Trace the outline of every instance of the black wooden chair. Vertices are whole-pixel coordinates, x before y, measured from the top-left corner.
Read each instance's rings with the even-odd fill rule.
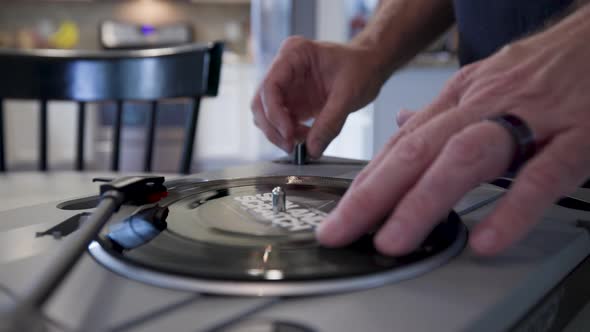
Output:
[[[6,171],[3,99],[34,99],[40,101],[39,145],[38,168],[42,171],[48,170],[48,114],[47,105],[50,100],[78,101],[78,112],[75,166],[77,170],[84,170],[84,146],[86,106],[88,102],[117,102],[113,132],[111,170],[118,171],[121,140],[123,105],[124,101],[140,101],[150,103],[146,135],[144,171],[149,172],[152,168],[157,106],[159,100],[172,98],[187,97],[192,99],[193,105],[188,117],[179,172],[189,174],[191,163],[201,97],[217,95],[219,83],[223,48],[222,43],[209,43],[156,49],[121,51],[22,50],[0,50],[0,172]]]

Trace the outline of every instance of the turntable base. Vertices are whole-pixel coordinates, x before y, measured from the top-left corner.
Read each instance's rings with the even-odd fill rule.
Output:
[[[445,263],[402,280],[385,280],[373,287],[341,288],[327,294],[294,297],[297,293],[264,292],[254,295],[248,282],[275,283],[281,280],[230,280],[247,290],[237,296],[230,296],[206,285],[201,288],[167,286],[162,287],[104,265],[88,254],[81,260],[45,309],[50,331],[88,330],[123,331],[253,331],[252,327],[275,328],[291,331],[503,331],[512,328],[549,331],[563,323],[565,308],[582,306],[568,297],[571,292],[586,296],[590,294],[570,285],[574,277],[583,280],[586,264],[582,264],[590,253],[590,240],[586,229],[578,225],[578,220],[590,220],[589,212],[572,210],[556,206],[549,211],[543,221],[521,242],[499,257],[486,259],[475,257],[468,248],[462,248]],[[16,295],[26,284],[27,276],[33,276],[59,254],[61,245],[76,233],[58,238],[50,236],[35,237],[35,233],[45,231],[76,215],[93,210],[82,204],[78,211],[55,208],[61,201],[0,212],[0,236],[7,241],[0,241],[0,284]],[[324,177],[351,180],[362,167],[362,163],[346,160],[326,159],[319,163],[301,166],[270,162],[200,174],[189,177],[195,183],[264,177]],[[469,230],[490,211],[503,190],[492,186],[482,185],[468,194],[455,208]],[[276,229],[270,242],[278,246],[309,245],[305,234],[294,243],[282,236],[285,229]],[[243,250],[259,253],[253,261],[264,262],[264,252],[258,252],[258,243],[241,243]],[[299,283],[318,282],[313,276],[299,276],[287,282]],[[131,214],[138,207],[125,207],[116,216],[120,219]],[[340,279],[327,273],[321,282],[336,282]],[[171,232],[177,230],[173,216],[170,222]],[[153,271],[155,267],[142,266],[143,272]],[[576,310],[570,309],[567,317],[571,319]],[[119,263],[129,258],[117,257]],[[180,239],[194,241],[183,235]],[[287,201],[290,190],[286,187]]]

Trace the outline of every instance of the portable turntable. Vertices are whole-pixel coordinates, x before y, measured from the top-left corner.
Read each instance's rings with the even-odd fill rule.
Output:
[[[590,251],[590,241],[585,223],[590,217],[585,188],[551,208],[542,222],[524,240],[498,258],[477,258],[466,246],[468,230],[492,209],[495,200],[505,192],[502,183],[483,184],[466,195],[415,252],[403,257],[385,257],[375,252],[369,235],[346,248],[328,249],[316,244],[313,229],[336,204],[365,162],[330,158],[300,166],[301,158],[294,163],[287,159],[205,173],[166,181],[159,177],[124,178],[102,184],[100,195],[0,212],[0,301],[6,330],[13,310],[27,306],[26,328],[50,331],[461,331],[550,331],[562,329],[590,297],[582,280],[589,274],[586,259]],[[79,260],[72,252],[101,215],[109,215],[82,248]],[[103,204],[108,199],[123,206]],[[64,261],[76,263],[70,271]]]

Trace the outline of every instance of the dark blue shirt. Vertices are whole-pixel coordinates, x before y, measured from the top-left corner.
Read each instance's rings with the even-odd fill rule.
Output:
[[[505,45],[542,28],[546,22],[566,9],[572,4],[574,0],[454,0],[456,18],[459,29],[459,58],[462,65],[477,61],[489,56]]]

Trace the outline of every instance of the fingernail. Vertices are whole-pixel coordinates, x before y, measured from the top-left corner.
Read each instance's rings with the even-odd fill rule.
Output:
[[[485,229],[475,235],[473,241],[478,250],[484,251],[488,251],[493,249],[497,245],[498,237],[497,231],[493,229]]]

